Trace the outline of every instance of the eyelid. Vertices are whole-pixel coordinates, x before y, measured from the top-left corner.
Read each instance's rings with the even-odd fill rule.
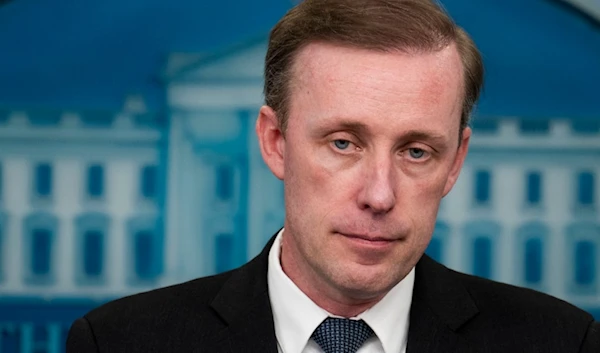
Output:
[[[349,132],[345,131],[336,131],[328,135],[327,140],[328,138],[328,145],[336,152],[342,154],[348,154],[353,153],[360,149],[360,142],[358,138],[353,134]],[[338,148],[335,144],[336,141],[346,141],[350,144],[347,148],[343,149]]]
[[[418,149],[425,151],[426,153],[433,154],[437,152],[438,151],[434,148],[426,144],[420,143],[409,143],[407,144],[401,148],[401,150]]]
[[[329,135],[330,144],[337,140],[342,140],[347,141],[353,144],[357,147],[361,147],[361,142],[359,138],[354,134],[350,132],[344,131],[337,131]]]
[[[421,146],[408,146],[401,151],[401,155],[408,158],[414,162],[419,163],[423,163],[427,161],[432,158],[433,153],[431,149],[425,148]],[[414,149],[417,149],[423,151],[424,155],[420,158],[415,158],[411,156],[410,157],[410,150]]]
[[[356,135],[350,132],[344,131],[338,131],[334,132],[329,135],[332,140],[346,140],[355,143],[358,139]]]
[[[348,139],[340,138],[335,138],[330,141],[329,144],[331,146],[338,152],[343,153],[347,153],[354,150],[358,147],[354,142]],[[348,142],[348,147],[344,149],[339,149],[341,148],[337,147],[335,143],[337,141],[344,141]]]

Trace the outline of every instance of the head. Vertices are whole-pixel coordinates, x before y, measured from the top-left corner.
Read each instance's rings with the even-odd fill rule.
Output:
[[[295,83],[292,70],[298,52],[308,44],[318,41],[383,52],[394,51],[423,52],[440,50],[451,43],[455,44],[461,58],[463,68],[464,92],[459,134],[468,126],[470,115],[474,105],[478,99],[483,82],[483,67],[481,57],[477,48],[467,33],[452,20],[434,0],[378,0],[367,2],[356,0],[305,0],[286,14],[272,29],[265,63],[264,82],[265,104],[277,112],[279,123],[284,133],[287,127],[289,103],[291,86]]]
[[[285,185],[286,216],[281,259],[284,270],[299,287],[319,305],[339,315],[354,315],[372,305],[407,275],[422,255],[432,235],[440,201],[453,187],[467,152],[470,133],[468,118],[481,89],[483,70],[478,51],[465,32],[454,24],[439,6],[428,0],[306,0],[286,14],[271,32],[265,67],[265,105],[261,109],[257,123],[257,130],[263,158],[272,171]]]

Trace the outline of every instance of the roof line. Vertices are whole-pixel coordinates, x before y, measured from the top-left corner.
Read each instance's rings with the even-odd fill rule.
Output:
[[[163,76],[163,79],[171,81],[179,79],[187,73],[195,70],[203,66],[220,60],[230,55],[251,47],[255,45],[268,40],[268,36],[264,34],[262,34],[240,41],[221,50],[218,50],[201,58],[197,61],[185,66],[169,76]]]
[[[567,11],[572,13],[582,18],[587,22],[598,29],[600,29],[600,12],[596,14],[585,11],[583,7],[574,3],[570,1],[564,0],[547,0],[555,5],[560,7]]]

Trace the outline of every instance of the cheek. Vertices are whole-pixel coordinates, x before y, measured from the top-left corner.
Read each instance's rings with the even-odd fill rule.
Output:
[[[447,174],[441,167],[436,170],[431,170],[424,173],[420,173],[417,175],[405,176],[404,181],[399,189],[400,193],[404,192],[410,194],[413,201],[420,202],[424,206],[437,203],[441,200],[446,182],[447,178]]]
[[[286,205],[292,206],[290,211],[296,212],[296,217],[308,218],[325,207],[324,200],[331,196],[330,186],[333,175],[325,168],[321,164],[319,159],[314,157],[312,153],[302,153],[298,150],[290,150],[286,157],[285,172],[285,183]]]
[[[289,172],[291,176],[290,180],[285,180],[293,183],[297,192],[301,193],[307,197],[310,195],[311,200],[324,200],[330,204],[336,200],[341,198],[345,198],[352,187],[360,178],[358,171],[349,160],[333,156],[326,146],[318,146],[307,151],[292,150],[289,156],[288,162]],[[288,170],[286,170],[286,178],[288,174]]]
[[[399,187],[399,208],[401,212],[410,215],[415,231],[420,234],[427,234],[432,231],[435,223],[439,206],[443,193],[446,178],[433,174],[417,178],[412,178],[406,183]]]

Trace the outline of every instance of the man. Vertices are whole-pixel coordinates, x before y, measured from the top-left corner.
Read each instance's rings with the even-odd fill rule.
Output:
[[[262,156],[273,173],[285,183],[286,217],[284,225],[259,256],[241,268],[226,273],[118,300],[95,310],[73,324],[68,341],[67,352],[372,352],[600,352],[600,329],[589,314],[547,295],[453,272],[423,255],[432,235],[440,201],[453,187],[466,156],[471,133],[467,121],[482,84],[483,69],[478,51],[467,35],[433,2],[422,0],[305,0],[287,14],[272,31],[265,66],[265,105],[261,108],[256,125]]]

